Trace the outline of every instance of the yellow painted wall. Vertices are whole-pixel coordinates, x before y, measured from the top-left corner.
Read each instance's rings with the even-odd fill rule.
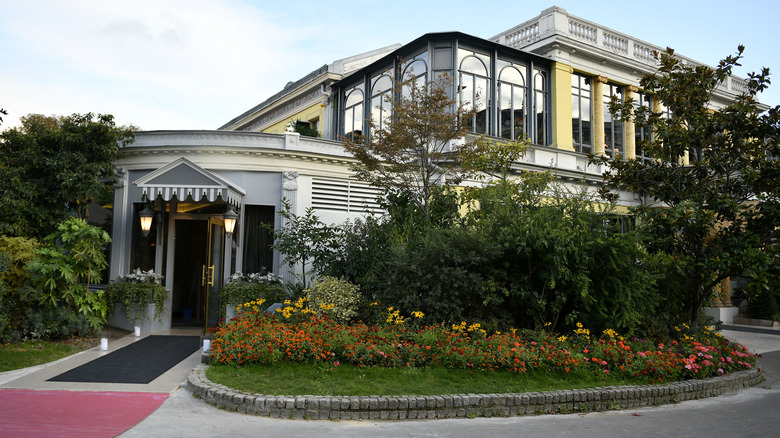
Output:
[[[558,62],[553,62],[551,69],[551,86],[552,106],[551,110],[552,122],[552,130],[551,147],[560,149],[574,151],[573,142],[571,98],[571,75],[573,71],[572,67]]]
[[[291,121],[297,120],[306,121],[311,121],[315,119],[319,119],[319,131],[321,135],[323,131],[322,125],[324,118],[324,112],[325,108],[321,106],[317,101],[315,103],[294,114],[290,117],[270,126],[261,132],[280,134],[285,132],[288,124]]]

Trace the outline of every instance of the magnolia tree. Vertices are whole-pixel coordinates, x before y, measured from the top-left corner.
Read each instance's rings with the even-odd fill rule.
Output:
[[[729,79],[733,67],[739,65],[743,50],[741,45],[736,55],[727,57],[715,69],[687,64],[676,57],[671,49],[658,56],[660,66],[657,74],[645,76],[640,83],[641,87],[668,108],[668,114],[657,113],[645,107],[635,109],[632,101],[618,102],[613,98],[609,109],[622,120],[634,120],[637,126],[650,127],[653,138],[640,144],[655,160],[607,160],[606,156],[592,159],[610,167],[605,176],[607,186],[603,193],[607,198],[615,195],[608,190],[625,189],[638,194],[646,202],[635,210],[649,231],[648,249],[667,254],[673,267],[675,280],[667,284],[671,302],[678,303],[683,317],[693,323],[697,322],[702,307],[713,297],[715,286],[728,277],[741,275],[752,278],[756,293],[767,283],[769,269],[779,263],[777,239],[780,234],[780,165],[778,147],[780,128],[780,107],[767,108],[758,103],[757,94],[769,86],[769,71],[765,68],[759,73],[750,73],[746,91],[725,108],[711,108],[711,98],[717,86]]]
[[[353,168],[358,178],[390,192],[407,194],[428,219],[430,213],[430,203],[435,187],[459,183],[470,171],[461,165],[462,157],[483,141],[481,137],[473,141],[464,141],[469,128],[462,122],[472,119],[475,109],[465,101],[458,104],[452,93],[452,80],[445,74],[437,80],[420,84],[413,75],[405,80],[395,82],[391,93],[384,96],[385,102],[392,103],[392,112],[383,120],[369,119],[370,130],[367,136],[359,136],[343,139],[344,148],[359,161]]]

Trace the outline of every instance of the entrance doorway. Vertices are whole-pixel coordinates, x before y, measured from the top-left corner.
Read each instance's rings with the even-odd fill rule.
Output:
[[[219,324],[220,314],[219,292],[222,287],[224,255],[224,224],[222,218],[209,218],[175,219],[175,240],[173,270],[173,287],[171,307],[172,327],[202,327],[204,331]]]

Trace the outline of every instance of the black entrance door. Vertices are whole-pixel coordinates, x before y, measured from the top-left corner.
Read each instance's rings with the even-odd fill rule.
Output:
[[[195,327],[202,326],[204,322],[205,299],[202,284],[202,267],[205,263],[208,245],[208,220],[183,220],[177,219],[175,223],[174,270],[172,301],[172,326],[190,326]]]

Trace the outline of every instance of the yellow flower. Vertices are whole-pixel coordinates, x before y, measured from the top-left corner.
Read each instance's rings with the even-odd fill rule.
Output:
[[[414,317],[419,319],[423,317],[424,317],[424,313],[420,311],[413,311],[412,314]]]
[[[567,339],[566,336],[561,336],[557,338],[559,340],[557,341],[563,342]]]
[[[578,328],[582,328],[583,327],[582,323],[578,322],[577,321],[576,325]]]

